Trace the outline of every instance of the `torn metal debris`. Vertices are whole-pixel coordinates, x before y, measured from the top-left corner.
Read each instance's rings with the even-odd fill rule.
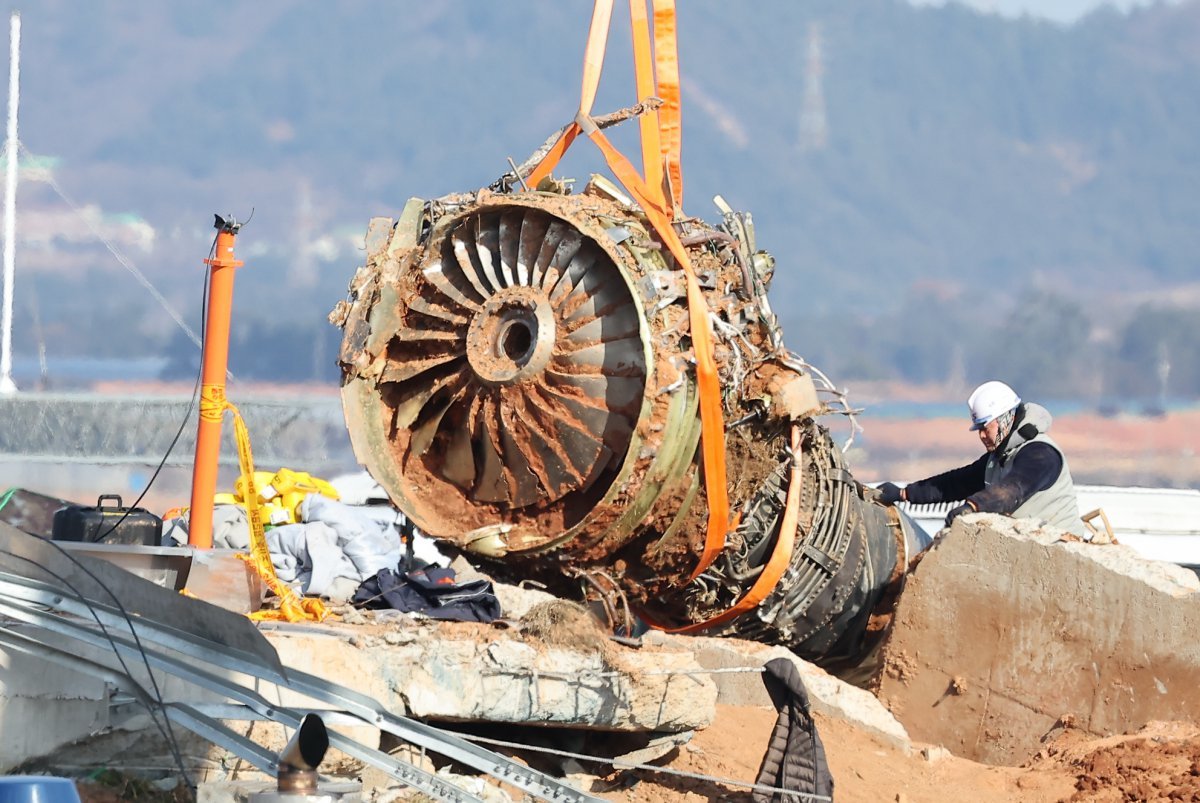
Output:
[[[601,596],[616,621],[627,605],[663,629],[709,629],[791,647],[804,657],[828,663],[861,656],[868,623],[889,585],[898,581],[916,540],[910,523],[871,501],[816,417],[832,411],[818,393],[821,377],[785,348],[767,297],[775,260],[756,245],[752,218],[717,200],[724,219],[716,228],[692,217],[677,223],[707,306],[720,382],[729,501],[735,519],[719,558],[689,582],[703,552],[708,511],[701,458],[700,399],[683,274],[639,207],[607,180],[596,176],[576,195],[549,179],[531,192],[500,181],[490,189],[407,203],[399,220],[374,219],[367,236],[368,257],[330,319],[342,327],[343,407],[357,457],[418,528],[489,561],[502,576],[535,578],[563,595],[578,595],[581,586]]]

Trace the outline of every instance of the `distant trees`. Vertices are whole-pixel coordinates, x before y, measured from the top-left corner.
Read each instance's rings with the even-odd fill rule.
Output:
[[[237,327],[230,337],[229,370],[240,379],[284,383],[336,383],[341,376],[336,361],[342,332],[319,318],[313,322],[294,323],[286,321],[268,322],[252,321]],[[201,352],[181,331],[173,339],[165,351],[168,361],[161,378],[175,380],[192,379],[199,374]]]
[[[1007,381],[1029,398],[1091,401],[1114,400],[1149,403],[1181,399],[1200,399],[1200,309],[1159,303],[1140,306],[1108,339],[1099,339],[1094,325],[1079,301],[1058,293],[1026,287],[1013,304],[982,288],[958,293],[912,292],[893,311],[870,317],[853,318],[833,312],[785,324],[788,343],[839,383],[878,379],[957,385],[997,378]]]
[[[1200,398],[1200,310],[1149,304],[1140,307],[1125,328],[1112,360],[1109,387],[1110,392],[1137,398]]]
[[[973,380],[1004,379],[1022,388],[1021,392],[1031,397],[1065,399],[1094,397],[1100,388],[1096,348],[1090,343],[1091,325],[1083,309],[1077,302],[1057,294],[1028,289],[1020,294],[1011,312],[1000,325],[991,329],[989,336],[982,344],[977,359],[972,361],[967,373]]]

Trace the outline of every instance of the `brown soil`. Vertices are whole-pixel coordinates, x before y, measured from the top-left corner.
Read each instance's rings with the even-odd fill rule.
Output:
[[[563,600],[550,600],[534,606],[520,620],[522,634],[532,636],[546,644],[571,648],[581,652],[598,652],[605,654],[610,652],[611,639],[588,609],[576,603]]]
[[[975,803],[1005,803],[1009,801],[1091,803],[1114,801],[1200,801],[1200,728],[1186,723],[1151,723],[1136,734],[1094,739],[1068,729],[1053,738],[1035,760],[1022,767],[993,767],[958,758],[937,747],[917,745],[909,756],[842,721],[816,717],[835,785],[835,801],[847,803],[971,801]],[[776,720],[774,709],[719,706],[714,726],[700,732],[665,765],[671,769],[744,781],[754,780]],[[604,782],[617,787],[600,794],[610,801],[664,803],[749,800],[748,788],[633,769],[607,777]]]

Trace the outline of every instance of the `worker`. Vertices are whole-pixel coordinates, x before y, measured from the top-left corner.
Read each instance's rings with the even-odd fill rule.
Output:
[[[965,466],[901,487],[889,482],[879,485],[880,501],[890,506],[901,500],[916,504],[959,502],[946,516],[946,526],[963,513],[986,512],[1009,514],[1014,517],[1038,519],[1083,537],[1085,533],[1070,472],[1063,452],[1047,435],[1051,422],[1051,414],[1041,405],[1023,402],[1013,389],[1003,382],[990,381],[978,386],[967,401],[974,430],[987,451],[977,460]]]

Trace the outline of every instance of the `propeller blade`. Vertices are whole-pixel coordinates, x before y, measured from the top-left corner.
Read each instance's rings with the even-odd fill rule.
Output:
[[[534,272],[536,260],[542,243],[547,234],[551,221],[547,215],[530,212],[525,215],[521,228],[519,246],[516,265],[518,282],[523,285],[531,285],[535,282]]]
[[[477,311],[482,308],[479,303],[483,298],[469,282],[462,281],[463,277],[459,271],[454,271],[452,275],[447,275],[440,261],[434,261],[422,271],[423,276],[439,291],[446,297],[452,300],[462,307],[472,311]],[[474,300],[469,296],[475,296]]]
[[[463,275],[477,293],[481,299],[488,299],[495,291],[494,286],[485,285],[486,280],[475,244],[475,224],[473,219],[467,221],[456,230],[452,237],[452,245],[457,263]]]
[[[430,317],[448,322],[457,326],[464,326],[468,324],[470,319],[463,315],[440,306],[435,305],[418,296],[410,300],[408,304],[409,309]]]
[[[501,215],[499,223],[499,261],[501,274],[508,287],[525,283],[518,281],[517,260],[521,234],[521,229],[524,213],[518,210],[510,210]]]
[[[476,252],[484,274],[496,291],[508,285],[504,281],[498,270],[500,259],[499,220],[497,215],[487,215],[479,218],[476,240]]]

